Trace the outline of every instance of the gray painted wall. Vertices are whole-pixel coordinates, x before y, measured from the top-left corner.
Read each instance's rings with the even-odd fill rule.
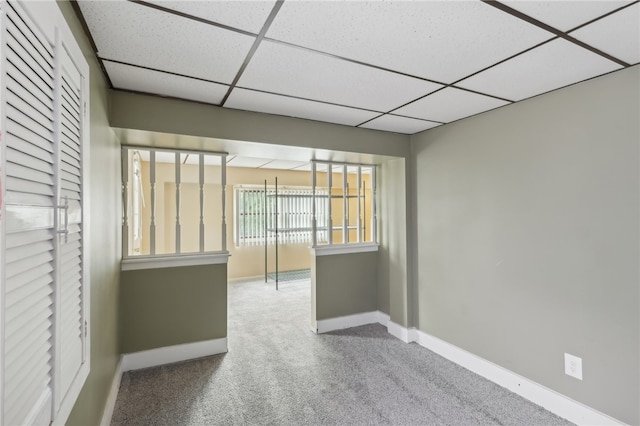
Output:
[[[341,151],[379,155],[406,157],[410,151],[409,136],[288,117],[236,110],[192,102],[117,91],[112,91],[110,122],[113,127],[161,132],[238,141],[245,141],[296,147],[307,147],[319,150]]]
[[[392,321],[405,327],[409,325],[408,311],[407,240],[407,200],[405,172],[405,159],[388,160],[380,166],[378,176],[380,192],[380,206],[378,223],[380,248],[379,256],[380,260],[378,268],[378,309],[390,315]]]
[[[212,265],[190,266],[128,271],[123,271],[121,279],[120,318],[121,352],[128,353],[174,345],[227,337],[227,264]]]
[[[419,329],[482,357],[618,419],[631,424],[639,424],[640,376],[639,176],[640,66],[634,67],[420,134],[412,138],[415,159]],[[583,382],[564,374],[564,351],[583,358]]]
[[[315,319],[320,320],[373,311],[378,310],[377,299],[377,274],[378,252],[316,256],[312,256],[312,272],[314,276],[312,283],[312,300],[315,305]]]
[[[68,425],[84,425],[99,424],[120,355],[118,344],[118,308],[121,247],[119,228],[121,207],[120,200],[120,144],[115,134],[108,124],[108,93],[107,86],[90,44],[69,2],[65,1],[58,1],[59,6],[85,56],[90,68],[90,169],[89,183],[91,248],[90,305],[91,329],[90,354],[91,360],[91,370],[67,422]]]

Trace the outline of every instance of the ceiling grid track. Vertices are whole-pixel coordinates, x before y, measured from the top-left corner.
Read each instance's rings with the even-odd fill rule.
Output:
[[[160,63],[154,64],[150,62],[137,64],[130,63],[138,61],[134,57],[123,60],[118,59],[118,54],[114,55],[107,53],[102,58],[97,47],[95,36],[91,33],[92,27],[88,23],[83,14],[84,5],[79,5],[76,0],[72,0],[72,5],[81,22],[82,26],[90,41],[95,54],[109,85],[114,89],[135,93],[142,93],[154,96],[183,100],[236,109],[244,109],[248,111],[260,111],[255,109],[251,109],[251,105],[260,105],[259,102],[265,102],[261,105],[273,105],[268,102],[282,103],[289,106],[289,110],[294,112],[288,113],[286,109],[270,113],[280,115],[293,114],[294,117],[332,123],[330,115],[328,119],[299,116],[292,110],[290,105],[301,105],[307,107],[312,111],[331,111],[334,116],[340,112],[339,108],[349,108],[341,112],[360,119],[344,124],[351,127],[370,128],[375,128],[383,123],[402,123],[408,127],[416,128],[420,126],[417,122],[424,122],[431,123],[435,126],[453,122],[526,99],[602,75],[615,71],[594,67],[585,73],[579,74],[572,81],[566,80],[562,86],[552,87],[543,80],[537,87],[521,90],[520,92],[512,90],[504,90],[487,80],[502,75],[508,70],[520,66],[528,60],[531,61],[530,55],[521,60],[508,62],[543,47],[546,49],[545,53],[551,50],[557,51],[559,45],[555,44],[551,47],[544,47],[560,39],[600,57],[603,64],[607,60],[611,62],[610,68],[616,65],[625,68],[636,65],[635,56],[630,57],[634,60],[629,64],[626,52],[618,52],[604,46],[606,53],[597,42],[594,46],[589,37],[585,40],[582,34],[570,35],[574,32],[638,4],[640,0],[636,0],[620,6],[615,5],[613,10],[601,9],[600,13],[583,14],[585,19],[581,21],[575,19],[571,28],[567,26],[558,26],[556,21],[548,19],[548,15],[540,15],[536,10],[522,9],[517,6],[512,7],[499,0],[481,0],[481,4],[485,4],[501,12],[537,28],[538,34],[538,40],[528,46],[522,42],[516,54],[513,48],[505,58],[496,57],[488,66],[473,70],[468,66],[465,71],[474,71],[460,78],[460,73],[454,81],[447,83],[438,80],[447,80],[447,74],[438,76],[437,71],[433,74],[439,79],[433,79],[417,75],[415,65],[413,71],[400,63],[392,61],[385,64],[384,61],[376,60],[375,56],[362,59],[364,57],[348,53],[349,49],[341,51],[338,49],[324,48],[322,44],[307,43],[302,39],[288,37],[281,30],[279,20],[276,29],[280,29],[280,33],[271,33],[269,38],[267,34],[284,4],[284,0],[278,0],[262,9],[261,20],[253,22],[253,26],[237,25],[235,21],[226,21],[217,14],[200,13],[197,8],[179,8],[173,9],[152,0],[130,0],[126,2],[152,9],[162,13],[186,19],[244,36],[252,37],[254,41],[248,40],[246,45],[249,49],[241,63],[241,56],[237,56],[239,67],[234,66],[235,74],[230,74],[226,77],[219,81],[207,78],[208,74],[195,71],[190,75],[189,69],[178,72],[160,69],[164,67]],[[266,54],[261,47],[263,40],[269,41],[270,45],[263,48],[279,45],[283,48],[297,49],[311,55],[306,57],[312,58],[321,56],[330,60],[340,61],[363,67],[380,72],[372,74],[362,74],[376,77],[372,81],[379,77],[384,77],[384,73],[396,75],[399,80],[380,78],[381,81],[397,81],[406,86],[405,93],[410,86],[414,89],[413,97],[417,88],[421,88],[418,83],[412,84],[413,79],[425,82],[422,93],[426,93],[391,109],[386,109],[391,105],[378,102],[377,107],[384,106],[378,110],[375,105],[364,102],[350,102],[349,96],[335,95],[324,96],[324,93],[305,90],[296,92],[295,86],[280,85],[271,83],[261,85],[260,80],[250,80],[257,68],[257,63],[263,60],[262,56],[256,56],[256,60],[252,60],[260,47],[262,55]],[[139,69],[138,76],[144,71],[160,73],[156,75],[157,81],[162,81],[163,77],[157,77],[163,75],[172,76],[183,81],[175,80],[178,86],[197,87],[196,81],[206,84],[217,85],[218,96],[214,101],[201,101],[189,98],[189,94],[176,89],[168,94],[163,91],[158,93],[148,92],[149,89],[138,90],[134,87],[121,87],[120,81],[124,72],[134,72],[128,69]],[[461,110],[467,115],[455,117],[461,111],[457,108],[448,110],[455,112],[449,115],[437,113],[431,114],[434,110],[434,103],[443,100],[447,103],[456,102],[467,99],[471,101],[472,107]],[[129,68],[124,68],[115,75],[120,77],[118,87],[114,87],[107,70],[111,71],[114,66],[107,63],[117,64]],[[241,97],[234,95],[232,101],[228,101],[236,87],[242,93]],[[389,117],[389,120],[382,120],[373,126],[367,125],[384,117]],[[541,39],[542,31],[548,33],[549,39]],[[353,71],[353,76],[358,76],[356,68],[344,68]],[[503,65],[495,71],[491,69],[507,63],[506,69]],[[221,81],[227,81],[233,75],[232,83],[224,83]],[[428,83],[439,87],[429,89]],[[329,84],[330,80],[325,79],[324,84]],[[172,96],[185,94],[188,97]],[[625,18],[627,23],[629,19],[628,13]],[[487,75],[481,73],[491,70]],[[397,98],[402,101],[409,97],[405,95],[405,99]],[[490,82],[488,88],[484,82]],[[243,84],[239,86],[239,83],[242,78]],[[540,52],[536,58],[544,54]],[[429,119],[430,115],[437,119]],[[306,21],[298,20],[299,24]],[[579,50],[574,47],[572,52]],[[406,76],[406,81],[400,78]],[[189,84],[187,80],[195,82]],[[261,111],[269,113],[267,109]],[[520,81],[514,78],[513,82]],[[428,97],[439,94],[433,98]],[[613,25],[609,21],[607,25]],[[592,61],[596,61],[594,55]],[[481,65],[487,65],[488,61]],[[464,91],[468,95],[462,95]],[[287,13],[291,10],[286,8]],[[260,31],[256,34],[258,27]],[[545,23],[541,19],[550,23]],[[317,106],[313,106],[314,102]]]
[[[261,42],[265,37],[266,33],[273,22],[284,2],[284,0],[277,0],[269,15],[260,32],[256,38],[243,63],[238,71],[227,92],[219,105],[223,107],[252,58]]]
[[[542,22],[495,0],[480,0],[484,3],[494,7],[502,11],[552,33],[559,37],[612,61],[624,67],[629,67],[629,64],[602,51],[581,41],[576,39],[568,34]]]

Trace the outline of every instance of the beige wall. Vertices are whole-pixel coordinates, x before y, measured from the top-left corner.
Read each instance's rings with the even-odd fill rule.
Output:
[[[228,167],[226,196],[227,214],[228,250],[231,255],[229,262],[229,279],[264,276],[264,245],[246,246],[237,246],[234,241],[235,218],[234,211],[234,185],[255,185],[263,187],[265,179],[269,187],[273,186],[277,176],[279,187],[311,187],[311,172],[302,171]],[[176,214],[175,191],[175,168],[172,164],[156,163],[156,253],[175,253],[175,226]],[[181,165],[181,251],[185,253],[199,251],[199,187],[198,165]],[[205,251],[217,251],[221,250],[221,224],[222,216],[220,203],[221,197],[220,168],[215,166],[205,166]],[[280,243],[278,249],[279,271],[310,269],[309,243],[289,244]],[[144,198],[145,202],[142,213],[142,226],[145,231],[142,241],[142,254],[150,254],[149,239],[151,212],[149,174],[149,163],[143,161],[142,166]],[[371,184],[369,175],[362,175],[367,203],[362,209],[366,229],[369,234],[371,212]],[[332,200],[332,212],[335,227],[342,223],[342,198]],[[271,243],[267,248],[268,272],[275,272],[275,246]],[[350,213],[349,225],[356,225],[357,198],[348,198]],[[357,175],[348,174],[349,195],[357,195]],[[317,186],[327,186],[326,173],[318,173]],[[342,242],[342,231],[334,231],[334,242]],[[349,230],[350,242],[356,241],[356,230]],[[332,192],[337,195],[342,195],[342,188],[335,188]]]
[[[121,350],[123,354],[174,345],[227,337],[227,271],[226,264],[214,265],[191,266],[128,271],[123,271],[121,279],[122,285],[120,301],[120,316]]]
[[[90,346],[91,371],[67,422],[70,425],[90,425],[99,423],[115,372],[120,353],[118,345],[118,309],[121,245],[119,229],[120,223],[120,150],[119,142],[108,124],[108,103],[107,86],[94,54],[79,22],[69,2],[60,0],[58,4],[86,58],[90,66],[90,158],[89,171],[90,229],[92,245],[90,250],[91,260],[90,293],[91,337]]]
[[[640,66],[627,69],[413,136],[416,177],[417,224],[417,256],[420,329],[629,424],[640,424],[640,355],[639,198],[640,186],[639,165]],[[564,374],[564,352],[582,357],[584,380],[580,381]]]

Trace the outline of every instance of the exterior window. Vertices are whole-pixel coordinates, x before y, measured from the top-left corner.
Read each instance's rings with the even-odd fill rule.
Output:
[[[313,192],[312,188],[295,188],[255,187],[239,186],[234,189],[234,196],[235,228],[234,239],[236,246],[275,244],[277,231],[279,244],[295,244],[310,243],[312,239],[312,214]],[[326,240],[327,228],[326,215],[321,215],[318,224],[325,230],[320,232]],[[324,201],[319,201],[325,212],[327,204],[326,190],[316,189],[324,195]]]
[[[313,234],[313,246],[337,244],[366,243],[377,243],[376,231],[377,227],[376,204],[376,167],[372,165],[365,165],[325,162],[316,161],[312,163],[313,190],[314,197],[312,219]]]
[[[226,252],[226,219],[225,214],[226,154],[191,151],[123,147],[123,207],[124,211],[123,230],[123,252],[126,257]]]

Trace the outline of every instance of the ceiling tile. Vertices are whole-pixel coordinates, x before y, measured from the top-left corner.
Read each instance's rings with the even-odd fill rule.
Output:
[[[205,155],[203,159],[204,166],[220,166],[221,162],[222,156],[214,155]],[[184,164],[193,165],[199,165],[199,154],[187,154],[185,159],[181,162]]]
[[[175,1],[166,1],[147,1],[150,3],[211,21],[228,26],[237,28],[257,34],[261,30],[275,3],[274,1]]]
[[[513,100],[520,100],[565,86],[621,68],[621,66],[611,61],[563,39],[557,39],[460,82],[457,86]]]
[[[339,104],[354,107],[383,111],[387,111],[437,89],[442,86],[422,80],[396,74],[341,60],[328,56],[274,43],[263,41],[239,81],[238,86]]]
[[[450,83],[526,49],[552,37],[550,33],[480,2],[462,1],[411,1],[381,2],[377,1],[293,2],[285,1],[268,32],[268,37],[319,50],[441,82]]]
[[[224,107],[289,116],[346,125],[354,126],[379,115],[379,113],[299,99],[236,88],[232,92]]]
[[[394,113],[407,116],[443,122],[449,122],[495,108],[508,104],[509,102],[451,87],[449,87],[432,94],[395,111]]]
[[[568,31],[582,24],[599,17],[631,2],[631,1],[602,0],[598,1],[582,1],[568,0],[542,1],[520,0],[505,0],[503,3],[525,14],[557,29],[563,31]]]
[[[283,160],[273,160],[262,166],[259,168],[270,169],[289,170],[306,165],[308,162],[299,161]]]
[[[312,169],[311,163],[310,162],[295,168],[296,171],[311,171]],[[316,163],[316,172],[326,172],[327,168],[327,165],[322,163]]]
[[[270,162],[271,160],[259,158],[245,157],[240,156],[236,156],[227,161],[227,166],[232,167],[244,167],[257,168],[262,166]]]
[[[228,86],[180,76],[140,68],[107,61],[103,62],[114,88],[132,90],[165,96],[169,96],[215,104],[219,104],[226,93]]]
[[[377,118],[359,127],[384,131],[408,134],[413,134],[431,128],[441,125],[438,123],[388,114]]]
[[[232,81],[245,58],[255,38],[180,17],[127,1],[86,1],[78,3],[97,46],[99,57],[202,78],[227,83]]]
[[[636,4],[570,33],[570,35],[590,45],[630,64],[635,64],[640,62],[640,3]]]

